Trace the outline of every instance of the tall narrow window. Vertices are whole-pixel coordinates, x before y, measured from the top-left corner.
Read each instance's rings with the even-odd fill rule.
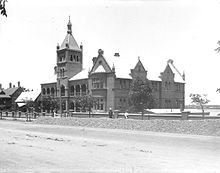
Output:
[[[63,84],[61,87],[61,96],[65,96],[65,86]]]

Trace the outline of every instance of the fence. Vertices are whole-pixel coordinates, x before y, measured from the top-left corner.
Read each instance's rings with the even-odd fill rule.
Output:
[[[143,117],[140,113],[135,114],[133,113],[128,114],[128,118],[130,119],[134,119],[141,120],[139,119],[148,120],[156,119],[175,120],[192,120],[211,119],[220,119],[220,116],[209,116],[209,112],[205,112],[204,114],[200,113],[184,112],[180,112],[182,113],[164,113],[148,114],[144,114]],[[44,112],[40,113],[34,112],[30,113],[18,112],[9,112],[5,111],[7,112],[0,112],[0,119],[4,118],[5,119],[13,119],[17,120],[18,119],[23,120],[30,121],[37,118],[37,117],[42,116],[61,117],[60,116],[59,114],[54,115],[53,113],[48,113]],[[62,114],[62,117],[68,117],[87,118],[107,118],[109,117],[108,113],[93,113],[89,114],[88,112],[71,112],[68,114]],[[115,112],[113,118],[125,118],[123,113]]]

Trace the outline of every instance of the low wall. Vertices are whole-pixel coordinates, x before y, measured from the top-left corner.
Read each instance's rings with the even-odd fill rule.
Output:
[[[209,112],[205,112],[203,117],[202,113],[197,113],[199,112],[194,113],[188,112],[183,112],[181,113],[164,113],[148,114],[144,114],[143,116],[140,114],[131,114],[133,113],[128,114],[128,118],[131,119],[139,119],[147,120],[156,119],[175,120],[192,120],[211,119],[220,119],[220,116],[211,116],[210,117]],[[0,112],[0,118],[11,118],[15,119],[24,118],[34,119],[40,116],[49,116],[54,117],[54,115],[53,113],[44,113],[46,112],[40,113],[34,112],[34,113],[14,112]],[[90,118],[88,117],[95,118],[107,118],[109,117],[108,113],[91,113],[90,116],[88,112],[71,112],[67,115],[68,114],[62,114],[62,117],[69,117],[86,118]],[[113,119],[114,118],[125,118],[124,113],[114,113]],[[60,117],[60,115],[56,113],[55,117]]]

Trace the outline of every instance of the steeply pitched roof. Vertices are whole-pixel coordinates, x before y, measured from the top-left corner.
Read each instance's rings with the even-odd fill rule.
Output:
[[[167,64],[170,68],[171,70],[174,74],[174,82],[183,83],[185,83],[184,77],[183,76],[174,65],[173,62],[173,60],[169,59],[171,60],[168,60]]]
[[[70,81],[73,80],[87,79],[88,77],[88,69],[83,69],[83,70],[71,78],[70,77]]]
[[[18,87],[11,87],[13,88],[8,88],[3,91],[7,94],[6,95],[12,96],[10,95],[12,95],[20,88]]]
[[[103,66],[101,65],[100,65],[95,69],[94,73],[99,73],[106,72]]]
[[[21,93],[19,97],[14,101],[19,103],[20,102],[24,102],[26,100],[30,100],[35,101],[38,97],[40,95],[40,91],[36,90],[32,91],[26,91]]]
[[[3,90],[0,90],[0,98],[12,98],[10,96],[6,94]]]
[[[64,49],[67,48],[78,51],[82,51],[81,50],[78,45],[75,39],[72,34],[68,33],[67,34],[63,42],[60,47],[60,49]]]
[[[67,34],[60,48],[61,49],[69,48],[70,49],[78,51],[82,51],[81,50],[78,45],[75,39],[72,34],[72,25],[70,19],[70,17],[67,25]]]

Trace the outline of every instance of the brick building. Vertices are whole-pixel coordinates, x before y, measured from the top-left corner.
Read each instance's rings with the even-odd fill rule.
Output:
[[[124,110],[128,108],[128,99],[129,87],[132,79],[138,76],[142,78],[146,78],[150,80],[153,88],[153,94],[156,101],[156,108],[177,108],[184,107],[185,97],[185,75],[180,73],[174,65],[173,60],[168,60],[165,68],[158,78],[152,80],[148,78],[148,74],[139,58],[135,66],[135,63],[132,70],[121,70],[121,67],[126,66],[123,64],[119,64],[118,57],[106,59],[104,56],[104,50],[99,49],[97,58],[96,56],[91,60],[92,66],[91,70],[83,68],[83,45],[78,46],[78,45],[72,34],[72,25],[70,20],[67,25],[67,34],[62,44],[57,46],[57,57],[56,61],[55,74],[53,79],[42,84],[41,85],[41,98],[50,96],[52,98],[56,99],[62,106],[62,111],[80,111],[79,107],[74,100],[75,96],[90,94],[94,96],[98,100],[98,104],[94,105],[94,110],[101,111],[108,111],[110,107],[114,110]]]
[[[12,83],[9,83],[9,88],[5,89],[3,89],[1,83],[0,86],[0,109],[7,110],[13,110],[17,109],[17,105],[15,101],[23,91],[25,89],[20,86],[20,82],[18,82],[18,86],[13,85],[12,87]]]

